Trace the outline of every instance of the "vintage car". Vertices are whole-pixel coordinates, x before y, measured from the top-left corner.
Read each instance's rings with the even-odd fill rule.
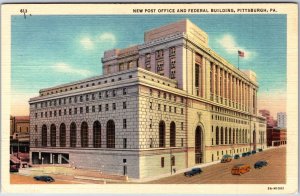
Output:
[[[246,164],[238,164],[234,166],[233,167],[231,171],[231,174],[234,175],[240,175],[250,171],[251,168],[250,165]]]
[[[254,164],[254,168],[257,169],[261,169],[263,167],[268,165],[267,161],[258,161]]]
[[[203,172],[201,168],[193,168],[192,170],[185,172],[184,171],[184,176],[190,177],[201,173],[202,172]]]
[[[259,151],[257,152],[262,152],[264,150],[261,148],[257,150]]]
[[[247,154],[247,153],[242,153],[242,157],[250,156]]]
[[[256,154],[256,150],[252,150],[251,154],[252,152],[252,154]]]
[[[239,154],[235,154],[234,157],[234,159],[239,159],[240,157],[240,155]]]
[[[223,156],[221,160],[221,163],[224,163],[232,161],[232,156],[226,154],[226,155]]]
[[[50,176],[35,176],[34,179],[38,181],[43,181],[49,183],[50,182],[54,182],[55,180]]]

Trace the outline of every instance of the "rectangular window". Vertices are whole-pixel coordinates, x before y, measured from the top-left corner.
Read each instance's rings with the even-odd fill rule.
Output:
[[[126,149],[127,147],[127,138],[123,138],[123,148]]]
[[[74,96],[74,103],[77,103],[77,96]]]
[[[84,113],[83,112],[83,107],[80,107],[80,114]]]
[[[150,129],[152,129],[152,119],[150,119]]]
[[[116,90],[112,90],[114,91],[112,93],[114,98],[116,95]]]
[[[184,141],[182,137],[181,139],[181,147],[185,146],[184,145],[184,142],[182,141]]]
[[[183,116],[184,111],[182,107],[181,109],[181,113]]]
[[[150,148],[153,148],[153,140],[154,139],[150,138]]]
[[[47,117],[47,112],[45,112],[45,117]]]
[[[87,93],[86,97],[86,101],[89,101],[89,95]]]
[[[100,91],[98,95],[99,99],[103,98],[102,97],[102,95]]]
[[[77,114],[77,108],[74,108],[74,114]]]
[[[102,105],[98,105],[98,111],[101,112],[102,110]]]
[[[123,109],[126,109],[127,107],[126,102],[123,102]]]
[[[150,102],[150,109],[152,109],[152,102]]]
[[[59,105],[61,105],[61,99],[59,99]]]
[[[55,109],[54,113],[54,117],[56,117],[57,113]]]
[[[108,111],[109,109],[109,105],[107,104],[105,104],[105,110]]]
[[[37,125],[35,125],[35,132],[37,132]]]
[[[171,114],[172,110],[172,107],[170,105],[169,107],[169,111]]]
[[[63,104],[66,104],[66,98],[63,99]]]
[[[116,103],[114,103],[112,104],[113,110],[116,110]]]
[[[123,119],[123,129],[126,129],[127,127],[127,120],[125,119]]]
[[[105,91],[105,97],[107,98],[109,95],[108,91]]]
[[[41,118],[43,118],[43,112],[41,112]]]
[[[72,113],[72,109],[70,107],[69,111],[69,115],[73,114]]]
[[[164,165],[164,157],[161,157],[161,166],[163,169]]]
[[[164,105],[164,112],[166,112],[166,105]]]
[[[183,130],[184,124],[185,123],[181,122],[181,130]]]
[[[86,113],[89,113],[89,106],[86,106]]]
[[[80,96],[80,102],[83,102],[83,96]]]
[[[61,110],[59,110],[59,116],[61,116]]]
[[[176,109],[178,108],[174,107],[174,113],[176,113]]]
[[[92,112],[95,112],[95,106],[92,106]]]
[[[161,104],[158,104],[158,109],[160,112],[161,108]]]
[[[95,94],[92,94],[92,100],[95,100]]]
[[[66,115],[67,114],[67,110],[65,108],[64,110],[64,115]]]
[[[126,95],[127,93],[127,89],[125,88],[123,88],[123,95]]]

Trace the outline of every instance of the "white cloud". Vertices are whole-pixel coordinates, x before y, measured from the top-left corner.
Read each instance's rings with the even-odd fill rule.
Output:
[[[94,37],[85,36],[80,39],[80,43],[86,51],[87,50],[91,50],[95,49],[96,46],[101,46],[105,45],[110,47],[115,45],[117,40],[114,34],[109,32],[104,32]]]
[[[73,68],[73,67],[65,63],[61,62],[57,63],[52,67],[56,72],[67,73],[79,75],[84,76],[88,76],[92,74],[92,72],[88,70],[82,69]]]
[[[233,36],[229,34],[225,34],[222,38],[218,39],[217,42],[222,48],[224,48],[227,53],[231,54],[235,54],[237,55],[238,50],[243,51],[244,53],[244,59],[249,59],[254,57],[255,56],[255,52],[254,51],[250,51],[241,46],[237,44]]]
[[[87,37],[83,37],[80,41],[80,43],[83,47],[84,49],[89,50],[93,49],[94,48],[94,44],[91,38]]]
[[[105,32],[101,34],[97,37],[97,41],[102,42],[106,42],[112,44],[110,45],[114,45],[116,43],[116,39],[115,35],[109,32]]]

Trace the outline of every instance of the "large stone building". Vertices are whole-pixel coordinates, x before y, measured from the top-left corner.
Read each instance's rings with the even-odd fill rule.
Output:
[[[225,154],[237,154],[258,148],[266,148],[266,125],[265,118],[257,116],[257,94],[258,86],[255,73],[251,71],[241,71],[214,52],[208,46],[208,35],[187,19],[145,32],[144,43],[124,49],[115,49],[105,52],[102,59],[103,67],[103,75],[40,90],[40,96],[30,99],[31,160],[33,164],[50,163],[68,163],[77,167],[101,170],[105,172],[123,175],[127,173],[130,178],[143,178],[165,174],[171,174],[174,169],[178,170],[218,160]]]
[[[29,122],[29,116],[10,116],[10,153],[24,152],[27,153],[29,152],[29,137],[30,139],[29,127],[30,123]]]

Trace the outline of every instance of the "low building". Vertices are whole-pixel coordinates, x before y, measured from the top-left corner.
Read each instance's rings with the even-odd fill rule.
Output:
[[[241,71],[221,57],[208,47],[208,35],[189,20],[183,20],[147,31],[142,44],[123,49],[115,49],[105,52],[102,59],[103,69],[103,75],[40,90],[39,96],[30,99],[30,157],[33,164],[70,164],[75,167],[93,169],[115,174],[124,175],[138,179],[172,173],[174,169],[179,170],[201,164],[220,160],[224,154],[238,154],[258,148],[266,148],[266,124],[265,119],[257,114],[257,95],[258,85],[254,71]]]
[[[19,152],[28,153],[29,151],[29,140],[30,136],[29,127],[30,127],[29,116],[10,116],[10,153],[15,153]]]
[[[286,129],[278,127],[268,127],[267,130],[267,145],[270,146],[275,146],[286,145],[287,142]]]

